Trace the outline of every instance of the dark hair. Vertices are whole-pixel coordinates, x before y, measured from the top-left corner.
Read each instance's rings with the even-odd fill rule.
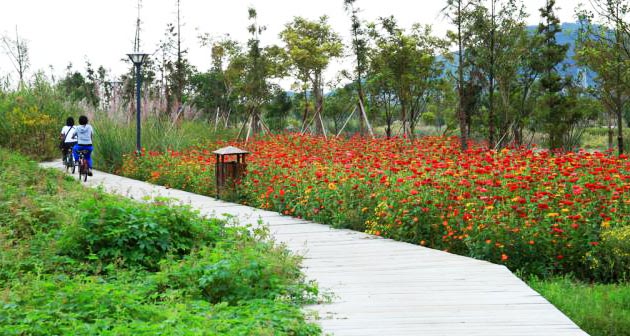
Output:
[[[68,117],[66,121],[66,126],[74,126],[74,121],[73,117]]]
[[[83,115],[79,117],[79,124],[82,125],[86,125],[88,122],[88,118],[85,116]]]

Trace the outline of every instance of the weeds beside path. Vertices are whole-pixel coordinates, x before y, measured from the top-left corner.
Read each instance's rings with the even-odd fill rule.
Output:
[[[0,308],[0,335],[45,335],[62,334],[107,335],[167,334],[172,335],[239,335],[247,333],[277,335],[316,335],[320,333],[318,325],[307,323],[300,306],[309,301],[317,288],[306,283],[299,269],[299,260],[265,238],[218,220],[202,218],[188,207],[172,206],[164,199],[142,204],[94,190],[81,187],[73,178],[52,170],[41,169],[34,163],[0,148]]]

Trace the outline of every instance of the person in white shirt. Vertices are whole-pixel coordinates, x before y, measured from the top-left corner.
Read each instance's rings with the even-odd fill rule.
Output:
[[[93,137],[93,130],[92,126],[88,124],[88,118],[85,116],[79,116],[79,125],[76,129],[77,137],[77,143],[73,149],[73,153],[75,161],[78,161],[79,157],[78,150],[87,150],[88,152],[86,156],[87,161],[89,170],[88,175],[92,177],[92,161],[91,154],[93,150],[93,145],[92,141]]]
[[[60,138],[60,148],[62,151],[62,161],[65,156],[74,146],[77,142],[77,136],[76,129],[74,125],[74,120],[72,117],[68,117],[66,121],[66,125],[61,129]]]

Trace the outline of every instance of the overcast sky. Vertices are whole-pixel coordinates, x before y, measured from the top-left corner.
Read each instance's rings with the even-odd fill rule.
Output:
[[[0,0],[0,32],[15,36],[16,26],[21,38],[27,40],[32,68],[29,75],[39,68],[49,74],[51,65],[56,75],[63,74],[67,65],[71,62],[75,69],[83,70],[85,61],[89,60],[95,68],[102,65],[115,76],[125,71],[126,65],[121,60],[132,50],[137,12],[137,0]],[[205,32],[215,37],[227,34],[240,41],[247,41],[247,8],[252,6],[258,10],[258,22],[268,28],[261,37],[263,44],[279,43],[277,35],[294,16],[302,16],[313,20],[327,14],[332,27],[348,41],[349,19],[343,9],[343,0],[244,0],[181,0],[181,14],[184,25],[182,34],[191,62],[201,70],[208,69],[210,53],[209,49],[200,47],[197,36]],[[408,28],[414,23],[431,24],[439,36],[451,28],[440,13],[446,0],[357,0],[356,5],[362,9],[361,18],[372,22],[382,16],[394,15],[402,27]],[[151,53],[155,51],[159,42],[163,37],[167,23],[176,21],[176,0],[143,0],[140,13],[142,22],[142,50]],[[580,0],[557,0],[558,13],[562,21],[574,21],[574,9]],[[535,25],[539,22],[538,10],[546,0],[525,0],[529,16],[528,22]],[[15,72],[6,55],[0,53],[0,77],[9,74],[16,78]]]

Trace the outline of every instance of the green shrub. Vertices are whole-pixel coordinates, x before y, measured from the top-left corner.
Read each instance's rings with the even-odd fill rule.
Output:
[[[630,281],[630,226],[607,229],[601,233],[601,241],[596,252],[587,256],[596,278],[601,281]]]
[[[65,103],[63,97],[47,84],[41,84],[28,89],[0,96],[0,138],[0,146],[12,149],[39,160],[61,157],[57,146],[59,142],[59,133],[68,116],[77,116],[78,112],[76,108]]]
[[[77,227],[67,231],[68,235],[64,241],[64,253],[84,261],[95,257],[104,264],[114,263],[127,267],[139,266],[155,270],[160,260],[169,254],[183,256],[189,253],[193,248],[202,244],[212,244],[219,236],[223,228],[223,222],[216,220],[205,220],[186,207],[175,207],[163,202],[157,202],[149,205],[132,203],[126,200],[92,198],[79,205],[82,213]]]
[[[224,304],[213,305],[203,300],[185,300],[179,297],[173,300],[167,298],[153,299],[147,295],[152,286],[143,280],[141,274],[121,272],[115,279],[79,276],[71,278],[61,276],[47,277],[14,288],[7,303],[0,300],[0,335],[187,335],[319,335],[321,330],[315,324],[307,323],[299,307],[289,302],[280,302],[276,300],[251,300],[235,306]]]
[[[5,149],[0,148],[0,288],[13,281],[19,281],[33,273],[60,271],[67,268],[67,260],[56,257],[56,240],[65,226],[75,221],[75,211],[70,210],[81,196],[76,193],[79,187],[73,179],[55,171],[40,169],[34,161],[30,161]]]
[[[170,265],[161,272],[163,286],[175,289],[181,289],[190,293],[193,297],[205,299],[212,303],[226,302],[233,305],[252,299],[274,299],[285,297],[303,301],[317,295],[316,287],[302,283],[302,275],[295,266],[300,260],[289,254],[282,248],[275,247],[269,243],[262,243],[253,241],[247,242],[241,239],[237,241],[223,242],[212,248],[203,248],[199,252],[185,258],[182,262]]]

